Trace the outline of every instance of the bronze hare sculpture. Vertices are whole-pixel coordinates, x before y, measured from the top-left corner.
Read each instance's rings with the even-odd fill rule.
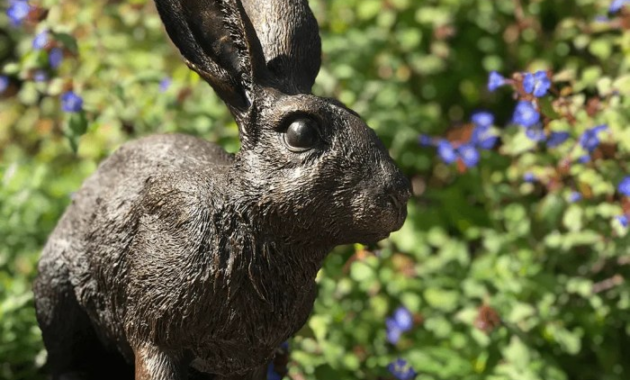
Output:
[[[155,380],[196,379],[266,379],[266,366],[275,349],[306,322],[317,293],[315,278],[325,256],[338,244],[377,242],[402,226],[411,187],[373,131],[353,112],[337,101],[309,94],[319,68],[321,50],[317,24],[305,0],[154,0],[168,33],[190,67],[211,85],[228,106],[238,123],[242,148],[235,156],[202,139],[178,134],[150,136],[124,145],[101,165],[76,194],[44,249],[35,286],[37,316],[49,355],[48,366],[53,379],[118,379]]]

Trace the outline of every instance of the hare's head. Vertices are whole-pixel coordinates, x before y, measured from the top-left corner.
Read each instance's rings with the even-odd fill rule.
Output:
[[[239,124],[242,147],[235,160],[242,192],[246,198],[255,200],[277,234],[297,242],[335,245],[356,242],[374,242],[400,228],[406,216],[406,203],[410,193],[410,183],[401,173],[376,135],[357,114],[336,100],[312,96],[310,90],[319,69],[321,50],[317,24],[305,0],[155,0],[169,34],[193,70],[197,71],[215,90],[227,104]]]

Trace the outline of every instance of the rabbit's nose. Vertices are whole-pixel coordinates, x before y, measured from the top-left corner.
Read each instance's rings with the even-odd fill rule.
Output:
[[[409,180],[397,170],[396,173],[386,187],[385,191],[392,202],[396,207],[401,208],[405,206],[412,193],[411,190],[411,184]]]

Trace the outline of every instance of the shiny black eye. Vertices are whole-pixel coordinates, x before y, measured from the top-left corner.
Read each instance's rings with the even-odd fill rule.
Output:
[[[302,119],[298,119],[292,122],[287,129],[284,135],[284,141],[289,149],[295,152],[304,152],[314,147],[319,142],[320,138],[318,131],[316,122],[313,120],[304,118]]]

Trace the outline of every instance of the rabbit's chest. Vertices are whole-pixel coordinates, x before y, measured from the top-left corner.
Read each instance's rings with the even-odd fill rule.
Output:
[[[234,304],[227,308],[229,317],[222,319],[221,323],[214,326],[215,330],[203,338],[194,351],[197,358],[192,365],[198,369],[205,372],[220,374],[226,376],[247,369],[254,369],[266,364],[272,357],[276,349],[304,325],[311,311],[317,292],[317,288],[314,281],[299,287],[290,286],[279,281],[273,284],[269,284],[270,290],[274,290],[274,296],[263,300],[255,291],[250,294],[242,289],[239,297],[235,297]]]

